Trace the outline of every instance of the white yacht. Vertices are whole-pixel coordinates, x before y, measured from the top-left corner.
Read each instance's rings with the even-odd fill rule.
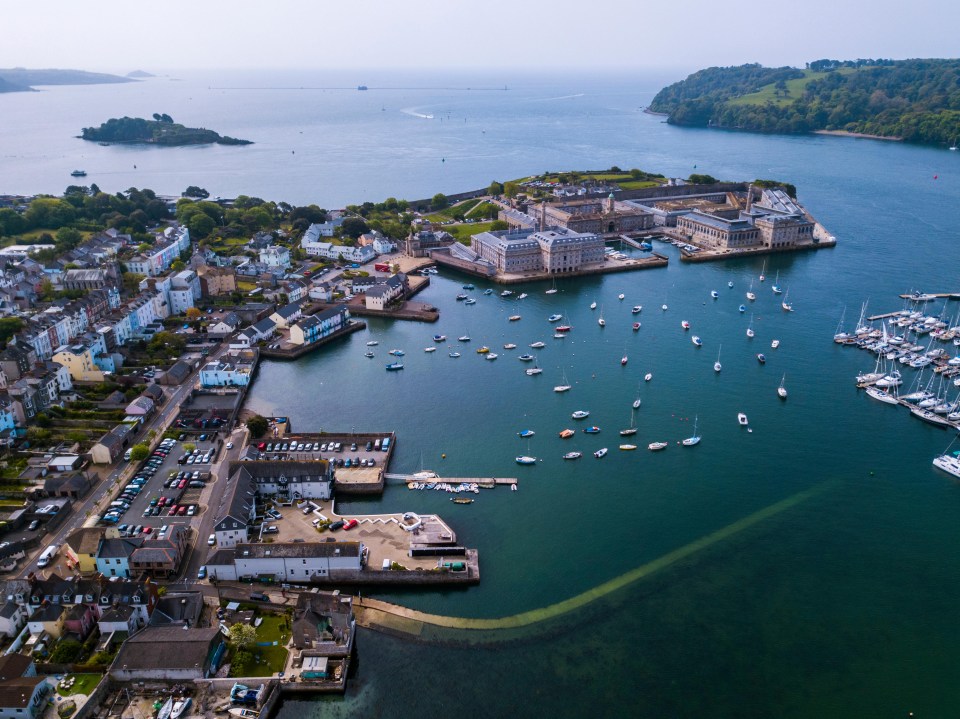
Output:
[[[935,458],[932,462],[934,466],[956,477],[960,478],[960,457],[952,454],[945,454]]]

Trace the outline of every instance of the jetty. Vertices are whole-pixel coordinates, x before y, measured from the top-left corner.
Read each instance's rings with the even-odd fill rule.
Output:
[[[384,478],[389,481],[401,482],[406,484],[430,482],[440,482],[448,484],[478,484],[480,487],[502,485],[510,485],[515,486],[519,483],[517,478],[490,477],[474,478],[446,477],[427,477],[408,474],[385,473]]]

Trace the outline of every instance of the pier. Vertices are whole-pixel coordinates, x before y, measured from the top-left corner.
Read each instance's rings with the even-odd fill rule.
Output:
[[[426,477],[407,474],[385,473],[384,478],[389,481],[395,481],[409,484],[417,482],[426,483],[437,483],[456,484],[471,483],[476,484],[482,487],[486,486],[507,485],[515,486],[519,483],[517,478],[488,477],[476,478],[444,477],[435,476],[433,477]]]

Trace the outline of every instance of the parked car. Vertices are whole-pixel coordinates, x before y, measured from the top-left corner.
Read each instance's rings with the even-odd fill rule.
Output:
[[[262,593],[252,593],[250,596],[250,600],[257,601],[269,601],[269,597]]]
[[[234,443],[231,441],[232,442],[227,442],[226,447],[228,450],[233,448],[234,447]]]
[[[275,526],[270,525],[263,528],[262,533],[265,534],[274,534],[279,533],[279,528]]]
[[[210,534],[207,541],[208,546],[213,546],[216,542],[216,535],[214,534]]]
[[[28,527],[29,532],[30,531],[34,531],[40,526],[40,522],[38,519],[34,519],[30,524]]]
[[[332,523],[329,527],[329,531],[335,531],[339,530],[345,526],[345,522],[341,520],[340,521],[336,521]]]
[[[207,570],[205,566],[201,566],[198,571],[197,578],[199,580],[205,579],[207,575]]]
[[[346,531],[351,529],[355,527],[359,524],[358,520],[354,519],[350,519],[345,521],[342,528]]]

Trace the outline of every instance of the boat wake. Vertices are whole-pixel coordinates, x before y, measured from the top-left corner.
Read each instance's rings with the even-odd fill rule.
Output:
[[[546,98],[540,98],[531,100],[534,102],[547,102],[574,99],[584,96],[584,93],[577,93],[568,95]]]
[[[415,117],[422,119],[434,119],[434,115],[430,114],[422,113],[418,112],[413,108],[405,108],[400,110],[401,113],[406,114],[410,116]]]

